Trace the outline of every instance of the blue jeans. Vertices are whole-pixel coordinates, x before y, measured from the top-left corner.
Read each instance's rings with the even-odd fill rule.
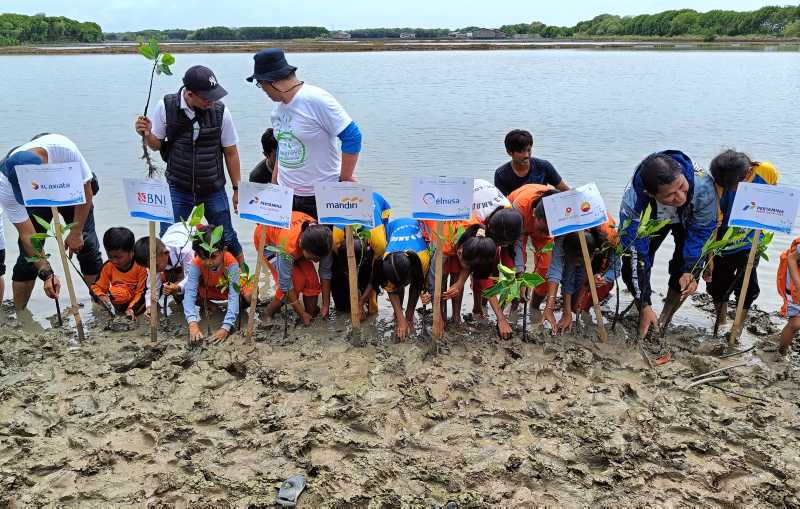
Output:
[[[203,203],[205,210],[205,218],[208,224],[224,227],[224,233],[223,237],[227,250],[237,258],[243,251],[232,225],[231,215],[228,198],[224,189],[202,196],[197,196],[195,202],[193,193],[179,190],[170,185],[170,192],[174,216],[179,221],[188,219],[194,206]],[[161,222],[160,231],[161,236],[165,233],[170,224]]]

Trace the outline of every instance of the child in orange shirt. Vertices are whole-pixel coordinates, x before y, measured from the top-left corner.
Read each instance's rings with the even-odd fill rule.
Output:
[[[133,262],[133,252],[135,240],[133,232],[125,227],[112,227],[106,231],[103,237],[103,243],[108,259],[101,269],[98,279],[92,286],[92,290],[99,300],[108,305],[112,305],[119,312],[124,311],[126,316],[132,319],[142,313],[145,309],[144,294],[147,275],[147,270]]]
[[[792,243],[789,249],[781,254],[777,276],[777,289],[784,302],[780,313],[789,319],[782,332],[779,350],[781,355],[786,355],[789,351],[794,335],[800,330],[800,238],[796,238]]]

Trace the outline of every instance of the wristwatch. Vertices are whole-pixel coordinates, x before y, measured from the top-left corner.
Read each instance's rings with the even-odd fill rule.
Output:
[[[50,278],[54,276],[54,272],[53,271],[49,269],[44,269],[46,270],[40,270],[38,274],[38,277],[44,282],[48,281]]]

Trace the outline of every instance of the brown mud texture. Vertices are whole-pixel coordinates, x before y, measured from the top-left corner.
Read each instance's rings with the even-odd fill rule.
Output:
[[[69,327],[31,331],[5,305],[0,334],[0,507],[273,507],[281,482],[292,474],[305,474],[308,484],[298,507],[373,507],[698,506],[800,506],[800,479],[797,351],[784,360],[774,354],[774,332],[782,325],[778,319],[753,351],[724,359],[725,345],[697,329],[674,326],[662,341],[629,342],[624,329],[633,330],[633,322],[622,323],[606,345],[596,342],[592,327],[579,327],[563,337],[535,331],[529,341],[497,339],[489,322],[475,321],[451,328],[436,346],[418,336],[397,344],[384,317],[366,323],[358,342],[348,332],[345,318],[290,329],[285,339],[281,319],[258,329],[252,342],[237,333],[220,345],[186,346],[185,326],[173,317],[162,321],[159,342],[151,344],[145,320],[130,330],[95,319],[81,348],[69,349]],[[694,376],[735,364],[725,379],[685,389]],[[674,352],[671,361],[659,366],[655,359],[667,350]]]

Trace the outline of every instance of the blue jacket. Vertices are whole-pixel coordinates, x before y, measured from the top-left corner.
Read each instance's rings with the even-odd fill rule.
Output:
[[[677,209],[678,220],[687,232],[683,250],[683,273],[690,272],[695,264],[699,260],[703,245],[711,236],[717,226],[717,195],[712,177],[696,170],[690,158],[682,152],[674,150],[667,150],[660,153],[668,155],[680,165],[689,185],[686,203]],[[648,204],[652,204],[651,219],[657,219],[657,207],[654,199],[645,192],[641,174],[641,167],[637,167],[632,179],[626,188],[622,198],[620,213],[620,225],[624,224],[630,219],[630,226],[620,233],[621,245],[632,255],[624,262],[632,264],[632,278],[634,297],[644,304],[649,306],[651,293],[650,276],[653,260],[650,256],[650,239],[637,239],[636,234],[639,224],[639,219]]]

